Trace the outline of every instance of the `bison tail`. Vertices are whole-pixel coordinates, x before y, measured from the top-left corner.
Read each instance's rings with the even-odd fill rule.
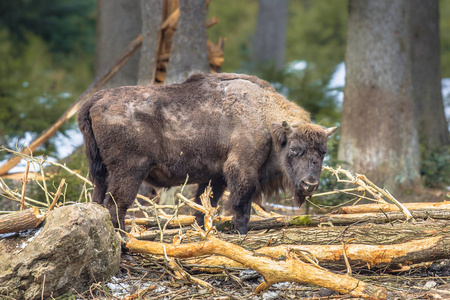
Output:
[[[102,204],[107,190],[107,180],[108,173],[100,153],[94,133],[92,129],[92,123],[90,113],[90,109],[95,102],[96,99],[92,98],[82,106],[78,114],[77,123],[84,137],[86,154],[89,164],[90,176],[94,185],[94,202]]]

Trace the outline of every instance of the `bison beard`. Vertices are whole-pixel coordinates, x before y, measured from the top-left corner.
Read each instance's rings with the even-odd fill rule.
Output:
[[[85,140],[86,153],[90,166],[90,172],[94,185],[94,201],[105,206],[109,209],[114,226],[124,228],[124,218],[127,210],[135,198],[140,185],[144,180],[158,187],[168,187],[182,184],[188,174],[191,183],[199,183],[196,202],[200,203],[199,196],[211,180],[214,197],[211,203],[214,207],[226,188],[230,190],[230,200],[235,228],[242,234],[247,233],[252,199],[262,194],[277,192],[280,188],[293,189],[295,200],[300,204],[317,189],[323,160],[327,150],[326,143],[329,136],[335,131],[335,127],[327,129],[312,124],[308,113],[276,92],[267,82],[252,76],[222,73],[218,74],[196,74],[181,84],[143,87],[134,86],[103,90],[97,93],[83,105],[78,114],[78,123]],[[203,215],[197,214],[198,224],[203,225]]]

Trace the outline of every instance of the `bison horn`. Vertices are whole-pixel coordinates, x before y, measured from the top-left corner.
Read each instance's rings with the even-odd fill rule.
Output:
[[[332,135],[337,129],[337,127],[330,127],[332,128],[327,128],[326,131],[326,133],[328,137]]]
[[[282,124],[282,126],[286,134],[290,134],[293,131],[291,126],[287,121],[283,121]]]

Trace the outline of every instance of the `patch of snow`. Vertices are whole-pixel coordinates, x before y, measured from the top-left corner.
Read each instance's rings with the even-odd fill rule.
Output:
[[[16,232],[10,232],[12,233],[8,233],[0,234],[0,240],[4,238],[6,238],[16,235]]]
[[[441,88],[442,93],[442,96],[444,104],[444,111],[446,118],[449,130],[450,130],[450,78],[443,78],[441,81],[442,90]]]
[[[279,296],[278,292],[272,291],[268,291],[266,292],[262,295],[262,299],[267,300],[279,299],[280,294]]]
[[[280,289],[286,289],[291,288],[289,287],[293,284],[290,282],[278,282],[280,283],[276,283],[272,285],[273,288]]]
[[[155,283],[151,281],[142,281],[135,279],[123,280],[128,277],[120,278],[113,276],[110,280],[106,285],[109,289],[111,293],[114,297],[126,296],[139,290],[144,290]],[[160,289],[162,293],[166,289],[167,288],[159,286],[156,290]]]
[[[329,83],[328,87],[330,90],[326,93],[330,96],[334,97],[339,106],[342,106],[344,95],[343,91],[341,90],[345,85],[345,77],[346,71],[345,64],[346,63],[342,62],[341,63],[337,65]]]
[[[55,162],[59,159],[65,158],[73,152],[77,148],[83,144],[83,137],[81,133],[78,128],[74,129],[67,130],[65,135],[59,132],[55,135],[55,146],[57,150],[57,157],[53,157],[49,156],[46,160],[50,162]],[[35,139],[35,136],[29,132],[26,132],[24,138],[17,141],[15,149],[20,149],[29,144]],[[22,160],[19,164],[10,170],[9,173],[17,173],[24,172],[26,167],[26,161]],[[38,172],[40,169],[38,163],[31,163],[30,166],[30,171],[34,172]],[[0,161],[0,165],[3,165],[6,161],[5,159],[4,161]],[[44,164],[45,167],[48,164]]]
[[[55,143],[58,153],[58,158],[62,159],[66,157],[71,154],[74,150],[83,144],[83,137],[81,133],[78,129],[72,129],[65,131],[65,135],[59,132],[57,133]]]
[[[288,64],[286,71],[288,73],[293,73],[302,71],[306,69],[308,65],[308,64],[306,61],[302,60],[295,60]]]
[[[26,230],[30,232],[28,233],[25,232],[24,234],[27,234],[24,236],[26,236],[34,231],[34,234],[33,234],[25,241],[20,245],[20,248],[24,249],[42,230],[43,227],[42,227],[37,230],[33,229],[29,230]],[[19,234],[22,236],[22,233]]]

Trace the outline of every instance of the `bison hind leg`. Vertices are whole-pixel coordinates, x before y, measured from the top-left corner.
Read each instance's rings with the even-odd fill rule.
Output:
[[[127,210],[132,204],[136,197],[140,186],[144,180],[149,170],[141,165],[141,166],[123,168],[125,166],[116,167],[109,167],[108,186],[104,203],[104,204],[109,211],[111,216],[111,219],[115,228],[120,228],[121,230],[125,230],[124,221]]]
[[[220,199],[224,192],[226,188],[226,185],[224,181],[211,181],[213,196],[211,199],[211,204],[213,207],[217,207],[218,200]],[[195,199],[195,202],[201,206],[201,202],[200,197],[204,192],[209,183],[201,183],[198,187]],[[194,215],[196,217],[196,221],[198,225],[202,227],[204,224],[204,215],[201,211],[195,210]]]

